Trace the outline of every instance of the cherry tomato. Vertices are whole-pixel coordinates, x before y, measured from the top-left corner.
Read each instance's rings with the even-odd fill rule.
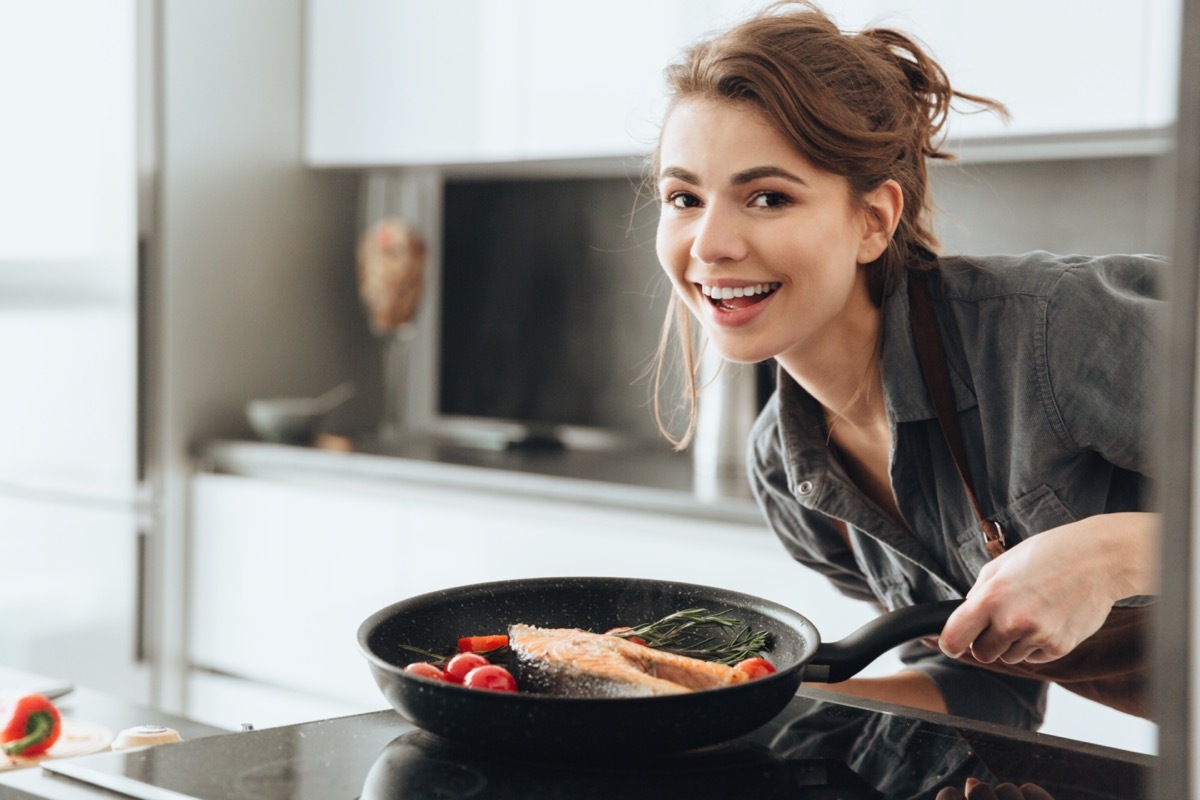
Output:
[[[507,635],[498,634],[494,635],[475,636],[460,638],[458,641],[458,649],[463,652],[473,652],[480,653],[495,650],[508,644],[508,639]]]
[[[775,673],[776,669],[770,662],[763,658],[759,657],[753,657],[744,660],[735,665],[735,669],[745,672],[750,679],[760,678]]]
[[[405,672],[429,679],[445,681],[447,677],[443,670],[432,664],[427,662],[416,662],[408,665],[404,668]]]
[[[627,626],[613,628],[605,632],[608,636],[630,631],[633,629]],[[623,638],[630,642],[644,646],[647,646],[647,642],[643,638],[636,636],[624,636]]]
[[[463,652],[452,657],[445,667],[445,678],[449,683],[462,684],[467,674],[475,668],[489,664],[487,658],[472,652]]]
[[[463,684],[468,688],[499,691],[516,691],[516,681],[507,669],[499,665],[488,664],[474,668],[465,677]]]

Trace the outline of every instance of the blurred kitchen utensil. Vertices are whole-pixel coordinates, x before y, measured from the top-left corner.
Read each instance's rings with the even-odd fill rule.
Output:
[[[374,333],[381,336],[393,333],[410,323],[416,314],[424,280],[425,245],[422,238],[411,225],[400,219],[388,218],[379,221],[363,235],[358,248],[357,259],[360,298],[367,309],[370,325]]]
[[[254,432],[263,440],[280,443],[307,443],[311,441],[321,423],[328,414],[354,396],[357,387],[351,382],[345,382],[314,398],[267,398],[250,400],[246,406],[246,416]]]
[[[41,694],[51,700],[55,700],[68,694],[74,690],[74,684],[69,681],[6,667],[0,667],[0,694],[10,691]]]
[[[756,365],[725,361],[713,346],[708,346],[701,358],[701,392],[699,397],[693,446],[694,481],[697,494],[706,499],[715,499],[735,493],[747,487],[746,449],[752,427],[759,411],[757,399]]]
[[[379,220],[362,234],[357,251],[357,273],[360,299],[367,311],[369,324],[373,333],[384,339],[384,395],[380,434],[386,440],[393,440],[406,426],[406,383],[409,353],[416,330],[413,321],[418,310],[424,283],[426,248],[424,239],[411,223],[396,217],[386,217]]]

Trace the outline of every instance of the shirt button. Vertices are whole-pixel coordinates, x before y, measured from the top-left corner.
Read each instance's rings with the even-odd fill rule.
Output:
[[[808,495],[813,491],[814,485],[812,481],[804,480],[798,486],[798,492],[802,495]]]

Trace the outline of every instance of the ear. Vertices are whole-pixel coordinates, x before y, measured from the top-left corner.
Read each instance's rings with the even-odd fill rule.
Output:
[[[899,184],[895,180],[889,179],[863,197],[862,205],[866,223],[858,252],[858,264],[867,264],[873,262],[884,253],[901,218],[904,203],[903,192]]]

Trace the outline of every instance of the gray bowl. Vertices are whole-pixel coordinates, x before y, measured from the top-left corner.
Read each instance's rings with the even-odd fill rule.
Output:
[[[311,409],[311,400],[298,398],[253,399],[246,404],[246,417],[254,433],[262,439],[269,442],[298,444],[311,442],[328,412],[323,409],[315,410]]]
[[[327,415],[354,395],[356,390],[353,382],[345,382],[315,398],[284,397],[280,398],[255,399],[248,402],[245,410],[248,421],[253,431],[263,440],[282,443],[309,444]]]

